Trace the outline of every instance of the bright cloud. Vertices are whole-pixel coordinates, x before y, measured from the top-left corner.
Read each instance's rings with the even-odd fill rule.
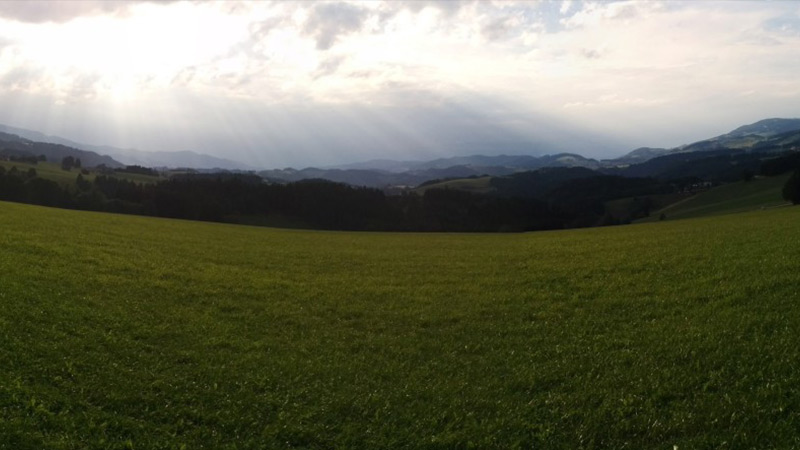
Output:
[[[529,2],[525,1],[467,2],[164,2],[0,2],[0,98],[11,107],[0,113],[0,121],[96,142],[158,150],[198,150],[265,164],[308,164],[363,157],[402,157],[402,152],[420,155],[495,152],[546,152],[557,143],[571,142],[576,151],[607,157],[639,145],[674,146],[768,116],[797,116],[800,37],[800,4],[789,2]],[[107,132],[86,133],[90,119]],[[46,124],[37,124],[35,117],[48,117]]]

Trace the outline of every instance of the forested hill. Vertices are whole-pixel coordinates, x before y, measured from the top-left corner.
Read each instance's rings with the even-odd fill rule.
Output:
[[[229,174],[179,174],[164,181],[141,184],[112,175],[82,170],[73,185],[61,184],[38,176],[35,165],[27,169],[22,165],[0,170],[0,199],[59,207],[210,221],[335,230],[410,231],[523,231],[611,225],[625,223],[648,216],[664,197],[678,200],[714,183],[676,172],[681,177],[637,177],[598,173],[584,168],[551,168],[491,179],[492,191],[482,194],[428,185],[423,193],[407,192],[401,195],[388,195],[378,189],[352,186],[323,180],[307,180],[286,184],[266,183],[257,175]],[[757,159],[746,153],[738,160],[723,155],[678,164],[669,170],[684,167],[698,167],[721,176],[735,176],[738,180],[786,173],[800,167],[800,158],[796,152],[777,157],[765,155]],[[609,203],[618,200],[626,200],[611,209]],[[789,193],[786,198],[793,201],[800,198]]]
[[[49,143],[32,141],[9,133],[0,132],[0,156],[11,157],[37,157],[44,156],[47,161],[58,162],[67,157],[79,158],[85,167],[94,167],[102,165],[111,168],[123,167],[123,164],[106,155],[100,155],[94,152],[82,150],[60,144]]]

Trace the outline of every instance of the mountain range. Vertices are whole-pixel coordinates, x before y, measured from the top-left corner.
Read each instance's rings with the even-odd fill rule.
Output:
[[[462,178],[484,175],[501,176],[548,167],[578,167],[620,174],[627,166],[632,168],[623,172],[643,176],[647,176],[670,167],[704,157],[704,152],[724,151],[767,152],[800,149],[800,119],[789,119],[773,118],[740,127],[726,134],[671,149],[645,147],[636,149],[618,158],[599,160],[572,153],[562,153],[538,157],[527,155],[483,155],[461,156],[424,161],[399,161],[382,159],[324,168],[266,170],[258,173],[263,177],[274,182],[288,182],[317,178],[357,185],[380,187],[395,185],[415,186],[423,182],[435,179]]]
[[[125,149],[109,146],[99,146],[80,143],[59,137],[47,135],[40,132],[0,124],[0,132],[26,139],[32,142],[60,145],[72,149],[73,155],[81,158],[86,165],[98,165],[102,163],[110,167],[120,167],[126,165],[139,165],[147,167],[242,170],[252,169],[248,165],[239,162],[190,151],[166,152],[152,152],[133,149]],[[98,156],[90,156],[79,152],[89,152],[94,153]],[[64,156],[58,157],[54,156],[51,160],[59,160]],[[102,160],[97,157],[106,156]],[[92,161],[102,161],[95,164]]]
[[[561,153],[537,157],[528,155],[483,155],[461,156],[423,161],[403,161],[380,159],[331,167],[318,168],[262,170],[257,174],[269,181],[282,183],[311,179],[323,179],[355,185],[375,187],[398,186],[416,186],[424,182],[437,179],[460,178],[488,175],[502,176],[549,167],[583,168],[611,173],[629,173],[633,176],[649,176],[653,171],[688,163],[701,157],[692,153],[736,151],[742,152],[774,152],[800,148],[800,119],[772,118],[741,126],[723,135],[670,149],[645,147],[636,149],[618,158],[600,160],[588,158],[576,153]],[[66,155],[80,158],[85,166],[105,165],[109,167],[120,167],[124,165],[137,165],[160,168],[182,167],[200,169],[247,170],[247,165],[238,162],[188,151],[180,152],[153,152],[83,144],[29,130],[0,125],[0,153],[11,154],[27,153],[34,156],[45,155],[49,160],[58,161]]]

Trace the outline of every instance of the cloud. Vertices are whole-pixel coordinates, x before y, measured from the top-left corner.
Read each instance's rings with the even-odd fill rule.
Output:
[[[779,16],[770,18],[763,23],[763,29],[768,32],[775,33],[785,36],[789,36],[796,37],[800,36],[800,16],[794,13],[789,13]]]
[[[197,74],[197,67],[193,66],[189,66],[179,71],[173,78],[170,83],[170,85],[175,86],[182,86],[184,87],[190,84]]]
[[[34,23],[42,23],[49,22],[60,23],[67,22],[79,17],[101,14],[109,14],[126,12],[130,7],[139,3],[154,3],[158,4],[169,3],[174,0],[156,1],[152,0],[132,1],[80,0],[59,1],[49,0],[27,0],[23,1],[5,0],[0,2],[0,17],[21,22]]]
[[[482,28],[481,33],[488,41],[496,41],[508,37],[522,22],[518,16],[505,16],[493,20]]]
[[[12,92],[35,95],[50,95],[55,103],[60,104],[90,101],[98,98],[104,89],[102,77],[96,73],[86,73],[79,71],[72,71],[60,74],[57,78],[44,67],[33,64],[23,64],[12,68],[0,76],[0,92]]]
[[[428,8],[434,9],[440,12],[444,17],[452,17],[458,14],[462,8],[468,5],[474,4],[475,0],[450,0],[446,1],[428,0],[406,0],[408,1],[391,2],[403,9],[416,13]]]
[[[43,83],[45,71],[42,67],[17,66],[4,73],[0,78],[0,91],[7,92],[12,92],[16,91],[29,92],[39,90],[43,88]]]
[[[601,51],[597,49],[587,49],[585,48],[580,50],[581,55],[586,58],[589,59],[597,59],[601,57]]]
[[[102,78],[99,74],[91,73],[76,73],[66,85],[60,89],[60,100],[64,102],[75,102],[95,99],[101,87],[100,85]]]
[[[545,122],[531,112],[540,111],[599,130],[644,137],[674,120],[689,121],[725,108],[772,117],[797,106],[797,75],[800,62],[795,56],[800,37],[797,5],[789,2],[538,2],[505,0],[470,2],[224,2],[182,2],[167,6],[138,7],[140,2],[5,3],[0,0],[0,14],[26,23],[4,21],[0,46],[0,95],[32,93],[64,103],[62,110],[78,111],[80,107],[94,104],[100,118],[116,105],[121,124],[140,116],[157,124],[184,120],[181,130],[209,127],[229,111],[231,130],[243,128],[245,123],[256,122],[249,139],[271,149],[270,136],[291,156],[294,147],[325,147],[331,135],[339,139],[336,152],[373,148],[412,148],[452,153],[500,142],[502,132],[512,127],[521,142],[533,137],[513,127],[529,121],[533,130]],[[301,136],[308,122],[327,131],[307,140]],[[211,117],[206,121],[183,119],[205,109]],[[375,139],[343,136],[358,123],[358,132]],[[488,137],[473,130],[483,127],[501,131]],[[242,111],[247,102],[274,108]],[[281,112],[290,110],[299,126],[281,118]],[[338,112],[310,121],[316,113],[331,108]],[[669,145],[654,138],[636,142],[645,145]],[[688,141],[672,128],[675,140]],[[351,115],[350,125],[336,114]],[[215,145],[229,147],[221,137]],[[159,116],[154,110],[171,107]],[[268,116],[272,123],[257,122]]]
[[[595,26],[600,24],[618,21],[631,21],[638,18],[642,18],[662,10],[663,8],[662,4],[655,2],[643,2],[628,0],[626,1],[596,3],[583,3],[582,8],[571,16],[561,20],[561,22],[567,29],[571,29]]]
[[[305,23],[304,32],[315,39],[317,50],[329,50],[340,37],[361,30],[368,15],[368,11],[361,7],[346,3],[319,3],[312,8]]]
[[[0,55],[2,55],[2,53],[7,47],[11,46],[14,42],[13,40],[0,36]]]
[[[319,62],[315,71],[313,72],[312,77],[315,80],[327,76],[334,74],[345,61],[346,57],[343,55],[337,55],[333,56],[330,56]]]

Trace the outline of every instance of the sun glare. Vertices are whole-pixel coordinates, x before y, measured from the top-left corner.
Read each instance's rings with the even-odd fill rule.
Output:
[[[199,8],[178,4],[167,7],[144,4],[134,7],[127,17],[103,16],[79,18],[65,24],[49,24],[31,29],[22,56],[26,59],[46,68],[52,84],[58,86],[73,86],[77,84],[92,83],[95,89],[115,100],[130,98],[149,86],[166,86],[185,68],[211,62],[224,56],[226,51],[237,42],[245,39],[247,27],[238,16],[217,14],[212,8]]]

